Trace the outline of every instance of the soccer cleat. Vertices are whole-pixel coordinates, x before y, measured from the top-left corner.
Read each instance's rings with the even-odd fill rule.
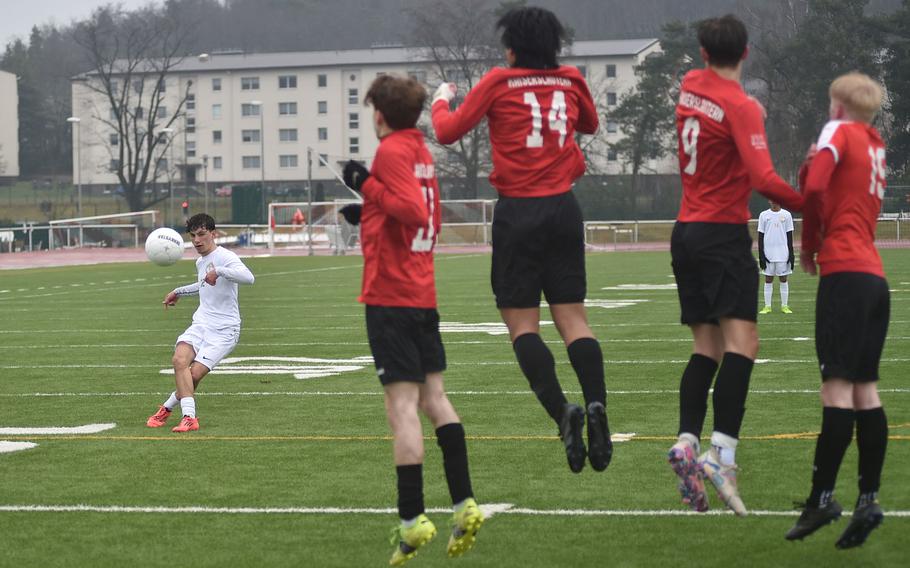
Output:
[[[781,308],[781,312],[785,314],[791,314],[794,312],[786,305],[782,305]]]
[[[799,505],[803,510],[795,525],[789,530],[785,536],[786,540],[801,540],[807,536],[811,535],[819,529],[835,521],[841,517],[842,513],[842,506],[834,500],[830,500],[825,506],[815,507],[810,506],[804,503]]]
[[[177,426],[172,429],[172,432],[180,432],[195,431],[199,430],[199,423],[198,418],[183,416],[182,420]]]
[[[586,451],[582,437],[582,432],[584,428],[585,414],[584,410],[580,406],[570,403],[564,405],[562,417],[560,423],[560,436],[564,444],[569,465],[572,472],[577,473],[583,469],[586,457]]]
[[[695,448],[687,440],[680,440],[669,450],[668,460],[673,470],[680,480],[678,486],[683,502],[691,507],[694,511],[703,512],[708,510],[708,502],[701,473],[698,466]]]
[[[715,487],[719,496],[726,506],[739,516],[747,516],[747,511],[738,493],[736,472],[737,465],[721,465],[717,451],[713,447],[708,451],[702,454],[698,459],[698,465],[703,477],[709,480]]]
[[[481,527],[484,521],[483,515],[477,504],[473,498],[468,498],[462,508],[453,514],[453,526],[447,547],[447,553],[448,557],[453,558],[459,557],[473,548],[476,540],[476,534]]]
[[[156,428],[164,426],[168,420],[172,412],[172,411],[161,405],[156,413],[148,418],[146,425],[147,427]]]
[[[764,315],[764,314],[768,314],[772,312],[772,310],[771,306],[766,305],[757,313]]]
[[[610,435],[605,407],[599,402],[592,402],[587,408],[588,458],[592,467],[596,471],[604,471],[610,463],[613,451],[613,446]]]
[[[420,548],[432,540],[437,533],[437,529],[424,513],[416,518],[415,524],[410,527],[398,526],[393,529],[390,539],[390,543],[397,546],[389,562],[390,566],[400,566],[415,556]]]
[[[865,542],[872,530],[878,527],[883,522],[884,514],[877,500],[873,502],[857,507],[854,511],[850,522],[834,546],[839,549],[847,549],[860,546]]]

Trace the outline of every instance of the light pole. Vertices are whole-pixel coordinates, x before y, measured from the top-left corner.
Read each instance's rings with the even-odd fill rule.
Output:
[[[203,162],[204,178],[204,195],[205,211],[208,215],[209,211],[209,199],[207,179],[207,165],[209,157],[206,153],[202,157]]]
[[[81,119],[72,115],[66,119],[69,123],[73,124],[76,132],[76,152],[77,156],[76,161],[76,181],[78,190],[77,207],[77,215],[81,217],[82,213],[82,196],[81,173]]]
[[[265,157],[264,140],[265,136],[264,131],[264,106],[262,101],[254,100],[249,103],[259,108],[260,124],[260,154],[261,178],[262,210],[263,214],[267,214],[266,186],[265,185]],[[270,220],[266,219],[267,224]]]
[[[171,172],[174,165],[173,162],[173,134],[175,130],[169,126],[164,128],[160,129],[159,133],[166,134],[168,138],[168,148],[169,152],[168,167],[169,192],[168,205],[168,219],[170,224],[173,225],[175,217],[175,214],[173,210],[173,177]]]

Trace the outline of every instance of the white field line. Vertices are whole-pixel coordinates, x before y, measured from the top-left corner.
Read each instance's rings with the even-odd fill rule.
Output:
[[[352,507],[214,507],[196,506],[182,507],[108,506],[79,504],[81,505],[0,505],[0,512],[59,513],[84,512],[118,514],[136,513],[145,514],[170,514],[191,513],[241,515],[245,514],[314,515],[391,515],[397,513],[396,508]],[[619,509],[539,509],[519,507],[504,503],[480,506],[487,518],[498,515],[573,517],[695,517],[730,516],[733,512],[722,510],[713,510],[703,513],[682,509],[627,510]],[[748,515],[762,517],[794,517],[800,515],[799,511],[750,510]],[[885,510],[885,516],[889,518],[910,518],[910,511],[901,510],[891,511]],[[430,508],[426,511],[431,514],[448,514],[452,510],[448,508]],[[852,513],[845,511],[845,516]]]
[[[17,442],[7,441],[0,441],[0,453],[10,453],[14,452],[33,448],[37,446],[37,444],[30,442],[23,442],[15,441]]]
[[[93,434],[109,430],[116,427],[116,423],[104,423],[100,424],[88,424],[83,426],[73,427],[0,427],[0,435],[60,435],[83,434]]]

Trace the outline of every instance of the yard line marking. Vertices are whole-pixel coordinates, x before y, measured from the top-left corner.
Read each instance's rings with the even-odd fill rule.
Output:
[[[250,507],[158,506],[90,505],[86,504],[70,505],[11,505],[0,505],[0,512],[27,513],[55,513],[164,514],[195,513],[240,515],[249,514],[274,515],[389,515],[397,513],[397,509],[388,507]],[[520,507],[507,503],[479,505],[487,518],[497,515],[576,517],[705,517],[733,515],[732,511],[716,509],[701,513],[686,509],[656,509],[650,510],[634,509],[540,509]],[[748,515],[760,517],[797,517],[801,512],[794,510],[775,511],[769,510],[750,510]],[[885,516],[889,518],[910,518],[910,511],[904,510],[891,511],[885,510]],[[451,514],[451,508],[427,508],[428,514]],[[850,511],[844,511],[844,515],[852,515]]]
[[[0,441],[0,453],[10,453],[24,450],[36,447],[37,444],[29,442],[20,442],[4,441]]]
[[[116,423],[98,423],[74,427],[0,427],[0,435],[14,435],[18,436],[35,435],[59,435],[82,434],[91,434],[106,431],[116,427]]]

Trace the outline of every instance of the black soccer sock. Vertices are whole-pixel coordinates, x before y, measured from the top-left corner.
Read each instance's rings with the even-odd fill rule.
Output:
[[[713,396],[713,404],[715,425],[714,430],[732,437],[738,439],[741,425],[745,412],[745,402],[747,397],[750,379],[754,361],[742,355],[730,352],[725,352],[717,376]]]
[[[423,494],[422,464],[415,464],[411,465],[396,465],[398,494],[398,505],[399,517],[404,520],[410,520],[425,512]]]
[[[880,485],[881,474],[885,457],[888,437],[887,419],[882,406],[874,409],[856,411],[856,433],[859,456],[859,489],[860,493],[858,504],[863,504],[874,501]]]
[[[826,504],[831,500],[835,486],[838,471],[845,453],[850,444],[852,438],[854,425],[854,410],[832,407],[824,407],[821,432],[817,440],[814,460],[812,480],[812,488],[807,504],[812,507],[818,507]]]
[[[450,494],[453,504],[459,503],[470,497],[473,497],[468,464],[468,458],[463,425],[459,423],[450,423],[436,429],[437,443],[442,450],[445,474]]]
[[[679,430],[677,434],[690,433],[700,438],[707,411],[707,402],[709,391],[718,367],[718,363],[709,357],[699,354],[692,354],[688,363],[682,375],[679,388]]]
[[[561,418],[563,407],[567,402],[556,375],[555,368],[555,361],[552,354],[539,335],[534,333],[528,333],[520,336],[514,340],[513,347],[521,369],[538,399],[550,416],[558,425]]]
[[[603,354],[599,343],[596,339],[587,337],[575,340],[567,348],[568,356],[578,378],[583,394],[586,406],[594,402],[599,402],[606,407],[606,390],[604,376],[604,369]]]

